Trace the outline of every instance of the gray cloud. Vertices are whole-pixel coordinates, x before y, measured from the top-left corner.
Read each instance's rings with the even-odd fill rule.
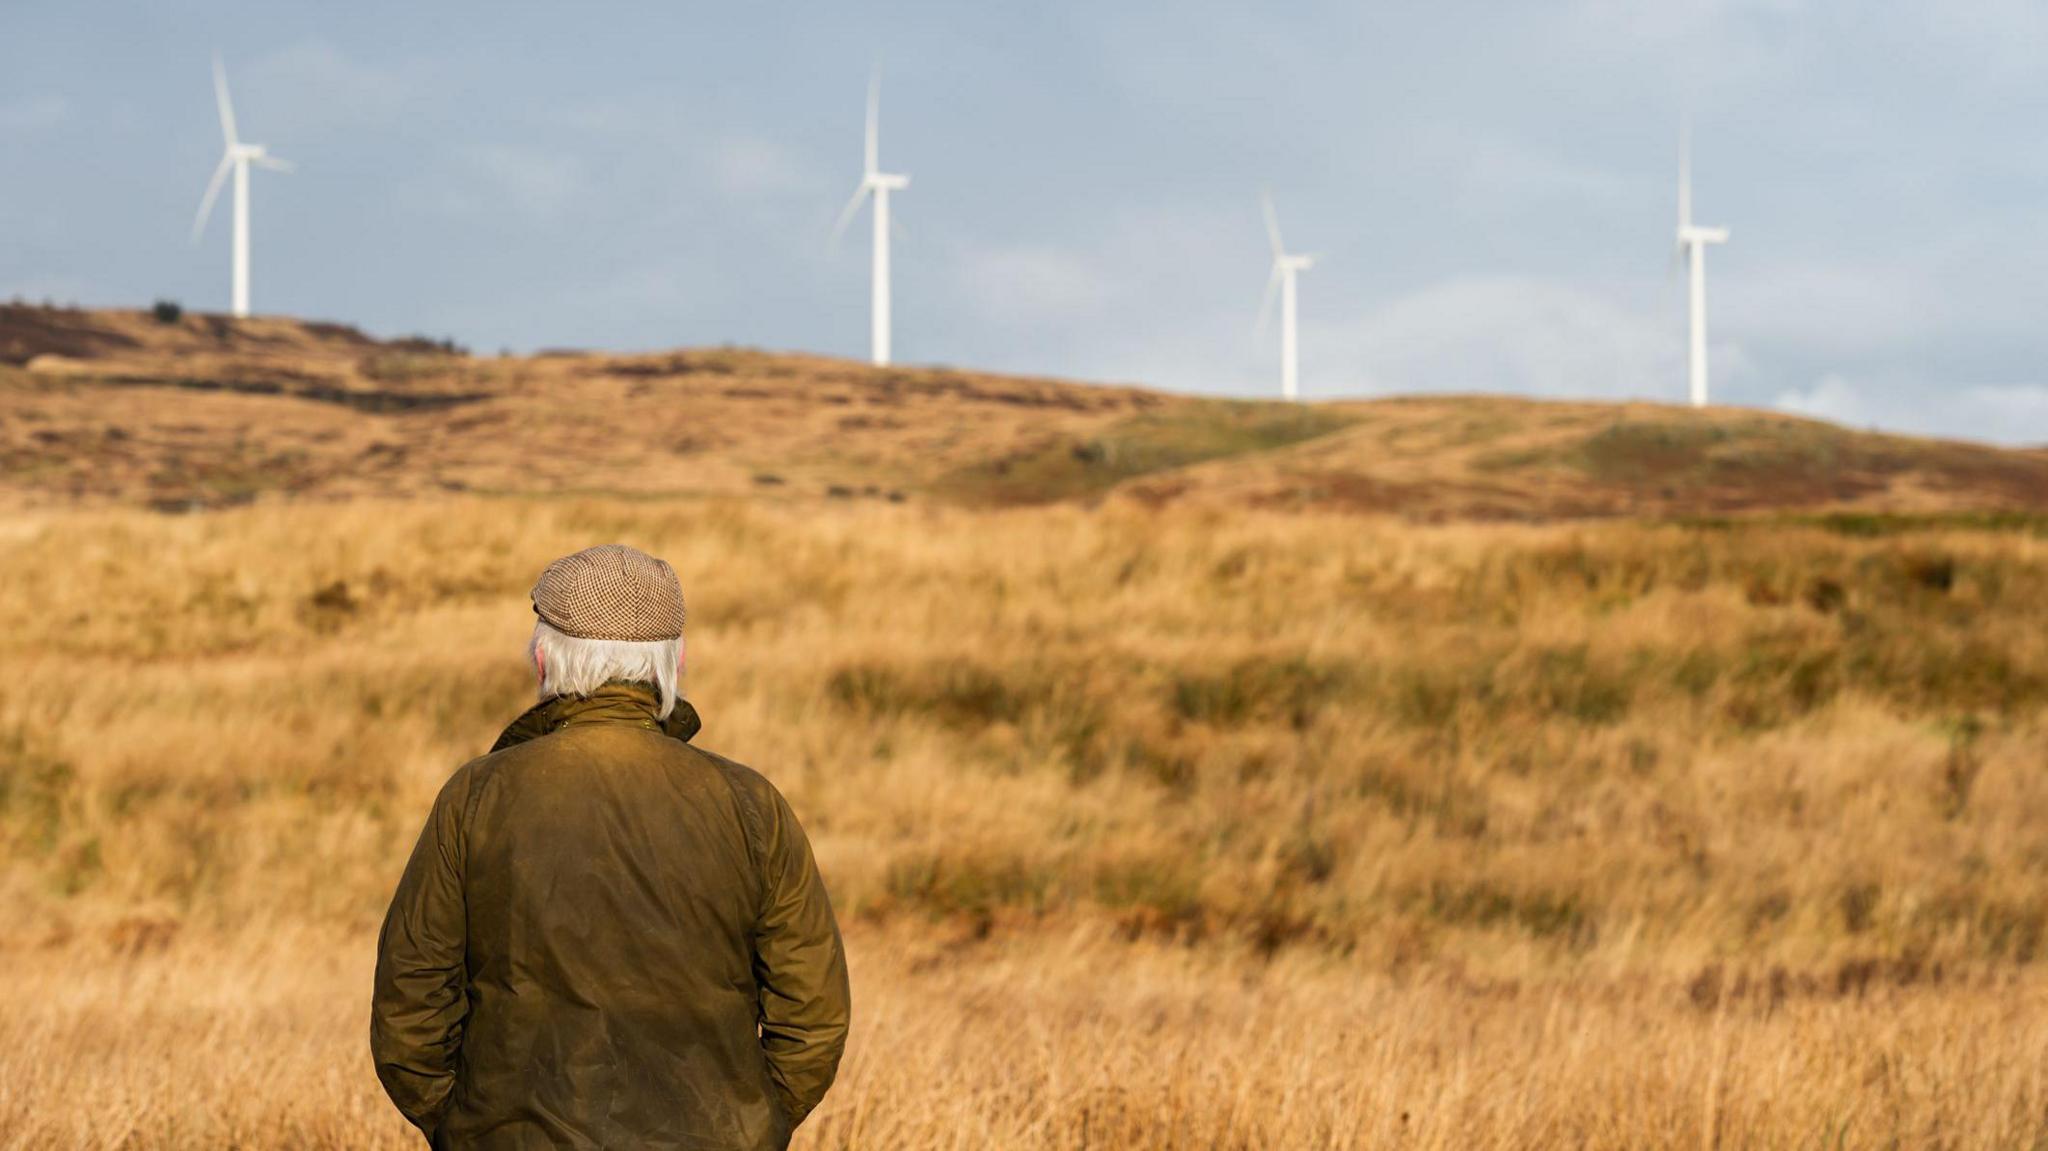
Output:
[[[23,14],[0,50],[0,296],[56,285],[88,302],[137,304],[161,294],[216,308],[225,298],[225,252],[182,239],[218,144],[205,69],[216,45],[227,55],[247,133],[301,164],[291,180],[265,180],[256,199],[257,304],[395,330],[449,333],[483,348],[740,342],[861,355],[866,340],[866,231],[832,250],[825,233],[858,174],[861,101],[870,62],[886,57],[884,158],[915,181],[898,203],[897,349],[907,358],[1242,394],[1273,391],[1277,337],[1251,330],[1268,261],[1255,196],[1273,186],[1293,244],[1327,256],[1302,282],[1303,380],[1314,395],[1454,390],[1679,398],[1684,329],[1669,264],[1678,122],[1694,119],[1701,217],[1734,230],[1708,267],[1716,397],[1891,427],[2002,439],[2037,439],[2048,335],[2037,321],[2048,292],[2048,154],[2032,145],[2048,103],[2048,9],[2023,1],[1690,0],[1407,6],[1052,3],[1026,9],[811,2],[707,11],[631,4],[600,19],[459,1],[424,7],[370,0],[346,33],[307,10],[240,4],[201,20],[142,13],[127,40],[110,41],[90,13],[53,5]]]

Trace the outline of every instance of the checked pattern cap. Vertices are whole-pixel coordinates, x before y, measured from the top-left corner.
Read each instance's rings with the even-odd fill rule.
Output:
[[[587,639],[633,642],[654,642],[675,639],[684,632],[685,600],[676,574],[667,562],[625,545],[611,544],[589,548],[552,562],[541,574],[530,595],[538,617],[565,635]]]

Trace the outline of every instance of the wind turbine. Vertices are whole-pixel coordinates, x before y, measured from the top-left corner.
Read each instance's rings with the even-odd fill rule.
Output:
[[[1697,226],[1691,221],[1690,138],[1689,129],[1682,133],[1678,223],[1676,256],[1688,263],[1690,340],[1689,355],[1689,393],[1693,407],[1705,407],[1708,401],[1704,260],[1706,246],[1725,242],[1730,235],[1727,228]]]
[[[872,75],[868,93],[863,178],[835,225],[833,236],[835,243],[857,213],[864,199],[873,196],[871,359],[876,366],[889,365],[891,356],[891,302],[889,193],[907,188],[910,176],[882,173],[878,163],[879,73],[879,68]]]
[[[268,155],[264,146],[242,142],[238,136],[225,72],[220,56],[216,54],[214,60],[215,89],[225,144],[224,154],[207,187],[195,219],[192,236],[195,245],[200,238],[223,182],[232,170],[234,179],[232,270],[232,314],[239,318],[249,315],[249,167],[253,165],[287,173],[293,170],[289,163]]]
[[[1298,399],[1297,300],[1296,276],[1300,272],[1313,267],[1318,257],[1312,254],[1289,254],[1285,249],[1270,194],[1262,194],[1262,207],[1273,255],[1272,269],[1261,305],[1258,327],[1263,332],[1271,306],[1275,287],[1280,290],[1282,305],[1282,391],[1284,399],[1291,401]]]

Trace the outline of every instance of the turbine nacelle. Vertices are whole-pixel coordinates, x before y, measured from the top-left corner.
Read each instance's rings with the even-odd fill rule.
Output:
[[[1688,125],[1682,128],[1681,139],[1680,176],[1678,194],[1677,242],[1681,253],[1689,246],[1722,243],[1727,241],[1729,234],[1728,229],[1695,225],[1692,221],[1690,166],[1690,133]]]
[[[214,59],[214,85],[225,148],[205,191],[193,224],[192,237],[194,244],[201,238],[216,199],[231,174],[235,179],[231,312],[238,317],[248,315],[249,230],[248,225],[248,171],[252,166],[288,173],[294,170],[289,162],[270,156],[263,145],[243,142],[239,137],[224,67],[218,53]]]
[[[1291,253],[1286,250],[1270,194],[1261,193],[1261,206],[1273,259],[1260,309],[1257,330],[1263,333],[1277,295],[1281,307],[1282,395],[1288,401],[1294,401],[1298,395],[1296,275],[1315,266],[1320,256],[1312,253]]]
[[[1727,242],[1730,233],[1727,228],[1696,225],[1692,221],[1690,162],[1690,135],[1689,126],[1682,128],[1675,258],[1688,266],[1688,391],[1691,405],[1703,408],[1709,401],[1705,300],[1704,251],[1707,246]]]
[[[881,171],[879,157],[879,66],[871,76],[866,109],[861,180],[833,226],[832,239],[835,245],[865,203],[872,203],[874,230],[871,277],[871,361],[878,366],[891,362],[892,319],[891,314],[889,193],[906,189],[910,183],[909,175]]]

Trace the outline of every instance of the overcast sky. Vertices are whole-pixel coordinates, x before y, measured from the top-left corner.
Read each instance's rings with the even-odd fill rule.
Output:
[[[224,311],[230,283],[227,201],[196,248],[188,229],[221,145],[208,72],[215,48],[226,58],[244,137],[299,165],[296,175],[253,174],[255,308],[353,322],[376,333],[450,335],[478,350],[738,344],[864,356],[867,342],[867,228],[830,247],[830,225],[859,177],[864,88],[875,59],[883,60],[883,164],[913,180],[895,202],[898,359],[1242,395],[1277,391],[1277,333],[1253,330],[1269,261],[1257,193],[1272,188],[1290,247],[1324,256],[1302,279],[1302,386],[1310,397],[1449,391],[1683,398],[1684,315],[1671,260],[1679,123],[1693,120],[1696,217],[1734,233],[1707,261],[1715,398],[1804,411],[1849,423],[2038,444],[2048,433],[2048,6],[2026,0],[1704,0],[1196,5],[1192,3],[511,5],[504,3],[0,3],[0,296],[139,307],[158,297]]]

